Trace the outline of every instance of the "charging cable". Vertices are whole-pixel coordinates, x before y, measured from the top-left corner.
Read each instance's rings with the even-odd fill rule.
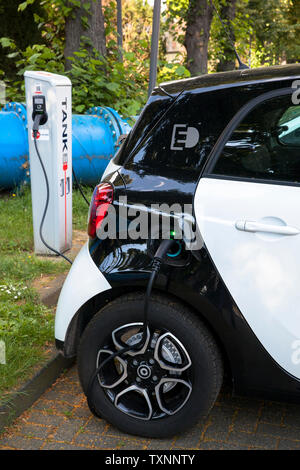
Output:
[[[81,186],[81,185],[78,180],[75,172],[73,167],[72,166],[72,171],[75,182],[77,187],[80,192],[81,195],[87,204],[89,207],[90,205],[90,203],[86,197]]]
[[[168,253],[177,243],[174,239],[168,239],[162,241],[154,256],[151,272],[147,287],[144,304],[143,317],[143,331],[141,340],[137,343],[135,345],[127,346],[112,354],[99,365],[91,376],[89,382],[86,394],[88,406],[92,413],[97,415],[92,402],[92,388],[95,380],[102,368],[110,361],[125,354],[130,351],[142,349],[147,339],[147,332],[149,321],[149,303],[152,290],[154,283],[162,265],[167,257]]]
[[[49,183],[47,175],[37,144],[37,135],[39,128],[40,123],[43,116],[42,114],[37,114],[34,119],[33,128],[33,134],[35,149],[39,160],[41,165],[45,180],[46,186],[46,202],[39,229],[39,234],[43,244],[51,251],[63,258],[72,265],[72,261],[66,256],[50,246],[45,240],[43,236],[43,227],[45,218],[48,210],[50,190],[49,189]]]

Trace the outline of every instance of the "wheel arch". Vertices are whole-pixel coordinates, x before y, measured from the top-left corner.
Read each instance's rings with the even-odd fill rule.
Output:
[[[98,311],[108,303],[126,294],[144,292],[144,287],[130,286],[114,288],[96,295],[83,304],[73,317],[67,330],[65,341],[63,344],[63,352],[65,357],[72,357],[76,356],[81,336],[89,323]],[[225,371],[228,375],[232,376],[232,371],[230,359],[225,345],[220,336],[209,320],[209,315],[204,315],[201,309],[201,305],[207,311],[207,305],[204,306],[204,298],[199,308],[174,293],[167,292],[157,287],[153,289],[153,293],[171,301],[179,303],[190,310],[193,315],[201,320],[212,334],[219,348],[223,358]],[[211,305],[210,308],[216,308]]]

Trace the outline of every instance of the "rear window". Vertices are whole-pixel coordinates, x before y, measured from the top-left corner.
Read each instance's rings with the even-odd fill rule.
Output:
[[[139,126],[132,131],[133,135],[124,151],[127,157],[124,167],[136,171],[142,171],[167,177],[176,171],[176,178],[189,178],[193,180],[197,178],[206,160],[218,137],[230,119],[236,108],[240,106],[238,95],[226,90],[215,90],[210,92],[198,93],[183,93],[174,102],[170,102],[164,114],[158,110],[163,119],[151,123],[152,114],[150,108],[145,110]]]

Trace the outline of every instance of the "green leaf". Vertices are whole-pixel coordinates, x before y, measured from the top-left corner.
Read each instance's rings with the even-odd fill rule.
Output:
[[[120,87],[118,83],[110,82],[112,83],[109,83],[105,84],[106,88],[113,92],[117,92],[118,91]]]
[[[14,41],[13,41],[10,39],[5,37],[1,37],[3,38],[0,38],[0,43],[3,48],[15,46]]]
[[[26,1],[22,3],[18,6],[18,11],[24,11],[28,5],[28,2]]]
[[[85,107],[85,105],[78,105],[75,107],[75,111],[79,113],[82,113],[84,111]]]

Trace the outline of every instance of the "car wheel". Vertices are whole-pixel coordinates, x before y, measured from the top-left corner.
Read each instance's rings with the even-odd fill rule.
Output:
[[[149,310],[149,323],[146,342],[142,350],[129,352],[108,362],[102,369],[96,378],[91,389],[90,403],[94,414],[102,417],[124,432],[141,436],[165,438],[181,432],[190,427],[207,414],[213,405],[219,393],[223,377],[223,366],[221,354],[214,338],[203,322],[181,304],[154,294],[151,298]],[[78,368],[80,381],[83,389],[86,394],[90,378],[101,362],[124,346],[139,343],[142,333],[144,294],[131,294],[119,298],[102,308],[93,318],[86,328],[81,339],[78,355]]]

